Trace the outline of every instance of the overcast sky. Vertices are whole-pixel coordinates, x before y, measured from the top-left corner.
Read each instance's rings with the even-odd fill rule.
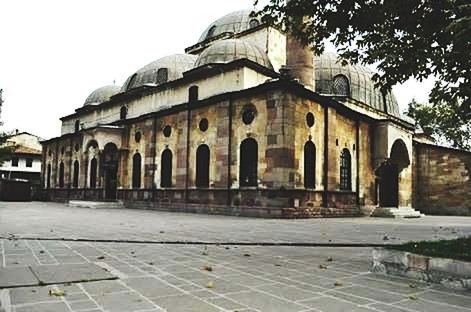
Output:
[[[1,118],[4,122],[3,131],[17,129],[34,133],[45,139],[60,135],[60,117],[73,113],[75,109],[81,106],[88,95],[96,88],[116,82],[119,86],[136,70],[161,57],[176,53],[183,53],[184,48],[195,44],[204,30],[217,18],[236,10],[252,7],[253,0],[200,0],[196,1],[180,0],[163,1],[153,0],[85,0],[75,1],[53,0],[0,0],[0,89],[4,90],[4,103]],[[413,97],[420,101],[426,101],[433,81],[422,83],[414,81],[395,87],[394,91],[402,110]]]

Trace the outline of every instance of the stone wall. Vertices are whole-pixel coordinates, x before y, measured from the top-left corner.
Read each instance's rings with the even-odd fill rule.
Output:
[[[466,215],[471,216],[471,153],[469,152],[422,143],[414,142],[413,173],[413,207],[426,214],[449,215]]]

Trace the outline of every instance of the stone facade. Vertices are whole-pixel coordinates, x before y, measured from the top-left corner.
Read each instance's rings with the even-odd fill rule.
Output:
[[[128,207],[252,216],[293,218],[327,216],[355,216],[379,206],[411,208],[412,178],[412,147],[413,123],[401,117],[392,95],[382,99],[372,87],[370,72],[358,66],[340,66],[331,56],[318,59],[308,50],[278,30],[256,21],[245,10],[216,21],[205,33],[197,44],[186,49],[187,54],[162,58],[142,68],[128,78],[124,86],[106,86],[95,90],[75,113],[62,117],[62,135],[43,142],[43,184],[50,199],[64,201],[71,199],[94,200],[121,200]],[[320,73],[313,64],[323,64]],[[194,69],[187,63],[195,58]],[[214,33],[212,27],[224,27]],[[234,34],[227,29],[239,29]],[[330,94],[319,94],[318,89]]]
[[[452,215],[464,215],[471,216],[471,153],[465,151],[442,147],[418,142],[414,142],[414,146],[413,183],[413,205],[425,214]]]

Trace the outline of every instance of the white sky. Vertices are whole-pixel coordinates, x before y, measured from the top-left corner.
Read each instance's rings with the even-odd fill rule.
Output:
[[[120,86],[129,75],[145,65],[161,57],[176,53],[183,53],[185,48],[196,43],[202,33],[213,20],[233,11],[252,7],[253,0],[228,1],[224,0],[174,0],[170,1],[146,0],[125,1],[121,0],[85,0],[75,1],[53,0],[0,0],[0,88],[4,89],[4,103],[1,117],[4,131],[16,129],[33,133],[45,139],[60,135],[60,117],[73,113],[75,108],[81,107],[88,94],[97,88],[115,82]],[[394,90],[402,110],[413,97],[420,101],[426,101],[433,82],[429,80],[422,84],[412,80]]]

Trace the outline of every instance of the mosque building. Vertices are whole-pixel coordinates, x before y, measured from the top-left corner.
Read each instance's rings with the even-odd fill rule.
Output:
[[[163,57],[133,72],[122,86],[110,85],[95,89],[75,112],[62,118],[61,136],[43,142],[43,184],[50,201],[115,201],[124,207],[251,216],[294,218],[328,216],[357,216],[361,214],[415,216],[425,213],[447,213],[453,209],[454,214],[471,214],[470,153],[437,146],[416,132],[414,121],[402,115],[393,93],[383,94],[374,87],[371,71],[364,66],[348,64],[343,67],[336,54],[328,53],[318,56],[282,31],[263,23],[247,9],[229,14],[211,23],[195,44],[185,49],[185,53]]]

